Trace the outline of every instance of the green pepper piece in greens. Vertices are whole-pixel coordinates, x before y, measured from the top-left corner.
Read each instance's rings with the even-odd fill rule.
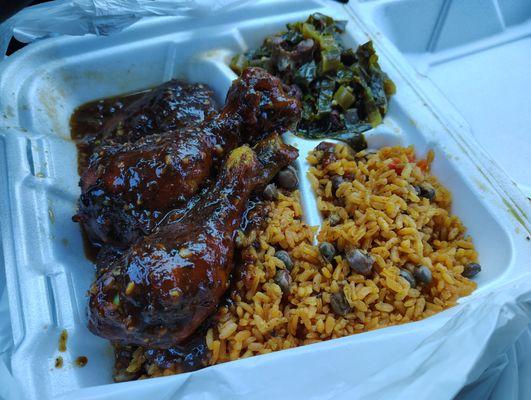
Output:
[[[335,93],[333,97],[334,101],[344,110],[349,109],[351,105],[355,102],[356,98],[352,92],[352,88],[341,85]]]

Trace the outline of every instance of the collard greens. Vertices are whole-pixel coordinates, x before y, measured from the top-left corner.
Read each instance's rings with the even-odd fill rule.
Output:
[[[345,31],[346,21],[336,21],[330,17],[316,12],[305,21],[288,24],[287,30],[267,37],[259,48],[237,55],[232,59],[231,67],[238,75],[249,66],[262,67],[282,79],[284,83],[290,86],[291,94],[299,98],[302,104],[302,117],[297,134],[310,138],[336,138],[347,142],[357,149],[367,147],[362,132],[381,123],[387,111],[389,99],[395,92],[395,85],[381,69],[378,63],[378,58],[370,41],[358,47],[355,51],[344,46],[340,36]]]

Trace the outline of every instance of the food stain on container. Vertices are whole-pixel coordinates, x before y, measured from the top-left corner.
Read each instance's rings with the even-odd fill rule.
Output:
[[[75,365],[81,368],[85,366],[88,362],[88,358],[85,356],[78,356],[75,361]]]
[[[68,331],[65,329],[61,332],[59,339],[59,351],[61,352],[65,352],[67,348]]]
[[[55,368],[60,369],[58,368],[62,368],[64,363],[62,356],[58,356],[55,360]]]
[[[48,215],[51,223],[54,224],[55,224],[55,215],[53,209],[49,208],[48,209]]]

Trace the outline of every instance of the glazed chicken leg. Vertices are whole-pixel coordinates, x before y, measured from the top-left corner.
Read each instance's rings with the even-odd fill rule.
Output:
[[[253,143],[266,133],[275,130],[282,132],[296,124],[300,117],[300,109],[298,101],[285,95],[281,81],[260,68],[249,68],[232,85],[228,93],[226,103],[221,112],[196,127],[189,127],[143,137],[136,142],[110,146],[103,146],[91,157],[88,168],[82,176],[80,184],[82,191],[76,220],[82,222],[92,242],[124,246],[133,242],[140,236],[149,232],[165,213],[186,203],[199,189],[225,154],[243,142]]]
[[[147,92],[119,98],[100,100],[78,110],[79,114],[71,122],[74,133],[82,133],[82,137],[77,137],[79,150],[84,154],[92,154],[94,150],[103,145],[133,142],[142,137],[188,126],[198,125],[218,112],[217,107],[212,90],[202,84],[191,84],[176,80],[171,80]]]
[[[297,150],[283,143],[278,135],[274,134],[257,144],[254,151],[246,145],[237,148],[230,153],[216,182],[208,193],[181,219],[161,226],[135,244],[117,261],[101,274],[90,290],[89,327],[93,333],[116,342],[162,348],[173,346],[188,338],[206,318],[214,312],[228,286],[228,279],[233,266],[234,241],[235,231],[239,228],[246,204],[253,190],[264,186],[279,170],[293,161],[297,156]]]
[[[127,106],[104,124],[101,135],[103,140],[111,140],[116,143],[132,142],[149,135],[177,129],[186,126],[196,125],[216,114],[216,104],[212,90],[201,84],[188,84],[174,79],[159,86],[154,90],[144,95]]]

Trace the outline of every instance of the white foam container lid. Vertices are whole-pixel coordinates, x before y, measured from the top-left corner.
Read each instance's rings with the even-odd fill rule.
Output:
[[[530,207],[524,196],[477,144],[469,127],[444,97],[411,68],[400,53],[366,23],[354,7],[323,1],[286,1],[267,0],[253,2],[218,15],[195,19],[169,17],[144,20],[111,37],[57,37],[28,46],[0,65],[0,174],[1,236],[15,349],[11,362],[12,375],[23,383],[20,389],[28,399],[64,398],[93,399],[122,397],[143,398],[155,394],[160,398],[198,396],[209,398],[334,397],[344,395],[397,360],[412,363],[422,341],[448,328],[474,306],[491,298],[508,302],[531,288],[528,272],[529,263]],[[483,271],[477,276],[478,290],[460,301],[458,306],[421,321],[228,363],[172,377],[112,384],[113,353],[109,343],[87,331],[86,292],[95,275],[92,264],[85,258],[79,226],[71,221],[79,194],[76,146],[70,139],[69,118],[75,108],[88,101],[147,88],[176,77],[211,85],[221,102],[235,75],[227,65],[232,54],[258,46],[266,35],[282,30],[287,22],[302,20],[316,10],[349,22],[343,39],[351,48],[372,38],[383,68],[398,86],[383,124],[367,133],[369,147],[413,144],[420,156],[432,149],[436,152],[432,171],[453,194],[453,212],[465,223],[479,253]],[[298,164],[304,213],[308,224],[319,224],[320,218],[306,175],[306,154],[318,143],[289,136],[285,139],[300,149]],[[455,368],[460,373],[438,388],[423,388],[437,398],[452,396],[463,385],[487,337],[469,338],[470,359]],[[58,353],[58,337],[63,328],[69,332],[67,353]],[[74,359],[83,354],[90,360],[85,368],[74,367]],[[53,368],[58,354],[66,359],[63,369]],[[519,279],[511,295],[503,289]],[[437,370],[433,364],[425,373]]]

